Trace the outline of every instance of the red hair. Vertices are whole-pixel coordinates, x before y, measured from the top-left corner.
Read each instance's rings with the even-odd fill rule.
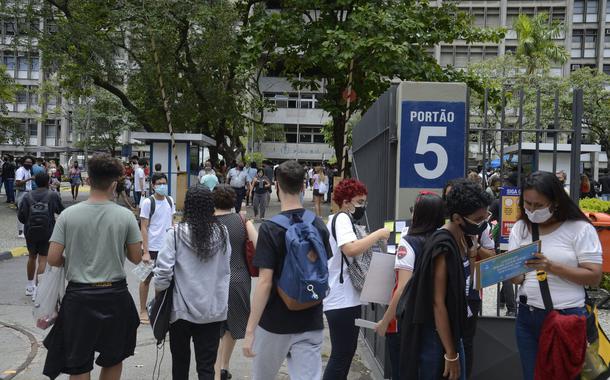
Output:
[[[361,182],[355,179],[344,179],[333,188],[333,201],[341,207],[344,201],[351,201],[354,197],[362,195],[367,195],[368,193],[366,186]]]

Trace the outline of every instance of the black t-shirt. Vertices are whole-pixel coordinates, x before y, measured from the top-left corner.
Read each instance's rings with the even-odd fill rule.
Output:
[[[269,298],[259,324],[262,328],[272,333],[281,334],[292,334],[323,329],[323,304],[301,311],[290,311],[277,293],[277,282],[280,276],[286,252],[285,241],[286,230],[271,221],[264,221],[259,229],[255,256],[253,261],[254,265],[260,268],[273,269],[273,283]],[[329,233],[321,218],[316,218],[314,225],[319,231],[329,259],[333,255],[329,242]],[[303,215],[304,208],[281,212],[285,215],[290,216],[294,214]]]

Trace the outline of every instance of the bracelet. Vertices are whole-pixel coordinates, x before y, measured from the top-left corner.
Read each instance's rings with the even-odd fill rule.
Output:
[[[445,353],[444,355],[444,359],[449,362],[454,362],[458,360],[459,358],[459,353],[456,353],[456,357],[453,359],[449,359]]]

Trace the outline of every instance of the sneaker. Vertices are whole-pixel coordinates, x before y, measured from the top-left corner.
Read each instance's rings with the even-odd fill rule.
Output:
[[[28,296],[33,296],[36,289],[36,286],[32,286],[28,285],[25,290],[25,295]]]
[[[32,296],[31,295],[32,302],[35,302],[37,294],[37,287],[38,286],[34,287],[34,290]]]
[[[516,311],[509,310],[511,311],[507,311],[505,315],[507,317],[516,317]]]
[[[18,238],[25,238],[23,231],[19,231],[18,236]]]

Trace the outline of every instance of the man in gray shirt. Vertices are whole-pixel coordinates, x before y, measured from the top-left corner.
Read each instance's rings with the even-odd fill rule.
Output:
[[[239,163],[236,167],[230,170],[227,177],[227,183],[234,189],[236,193],[235,210],[236,214],[240,212],[242,203],[245,197],[246,193],[247,174],[244,170],[244,166],[243,163]]]

